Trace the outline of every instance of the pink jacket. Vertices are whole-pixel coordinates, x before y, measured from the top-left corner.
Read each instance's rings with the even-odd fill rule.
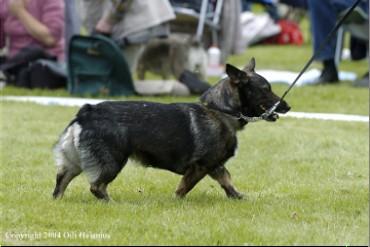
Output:
[[[57,44],[53,47],[44,47],[51,55],[57,56],[59,61],[64,61],[64,49],[65,44],[64,35],[64,0],[28,0],[27,11],[38,20],[48,27],[51,33],[57,41]],[[5,37],[9,37],[9,56],[11,57],[18,53],[23,48],[30,45],[35,44],[42,46],[42,44],[30,35],[20,21],[11,14],[8,9],[8,4],[10,0],[0,0],[0,48]]]

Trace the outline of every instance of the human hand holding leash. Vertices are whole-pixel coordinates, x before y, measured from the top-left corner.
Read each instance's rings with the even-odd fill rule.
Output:
[[[131,4],[132,0],[112,0],[111,2],[112,4],[111,9],[105,13],[103,17],[99,20],[95,27],[95,33],[101,34],[106,36],[110,36],[111,33],[115,24],[122,19],[125,12],[129,6]]]

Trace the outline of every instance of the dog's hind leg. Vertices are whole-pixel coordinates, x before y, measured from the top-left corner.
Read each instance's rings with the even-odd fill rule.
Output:
[[[90,189],[91,193],[98,199],[100,200],[107,201],[107,203],[110,199],[108,194],[106,190],[107,186],[107,184],[99,184],[93,183],[95,184],[91,184]]]
[[[180,182],[176,191],[176,196],[180,198],[181,198],[185,197],[188,192],[192,189],[193,189],[196,184],[202,179],[204,178],[208,171],[205,168],[197,166],[191,166],[185,173]]]
[[[94,196],[100,200],[109,201],[110,199],[107,190],[108,185],[116,178],[118,174],[123,168],[126,164],[128,159],[128,155],[120,154],[113,155],[108,151],[110,150],[103,147],[105,146],[100,146],[101,148],[96,152],[90,153],[88,157],[83,158],[88,162],[82,163],[83,171],[86,173],[90,183],[90,191]]]
[[[81,169],[67,169],[69,168],[61,170],[57,173],[56,181],[56,185],[53,194],[54,199],[61,198],[62,198],[67,187],[72,180],[81,173]]]
[[[231,183],[231,178],[230,174],[227,169],[223,166],[217,168],[208,174],[219,183],[226,193],[226,195],[230,198],[238,199],[242,199],[243,197],[243,195],[237,191],[233,185]]]
[[[90,182],[90,190],[93,195],[97,198],[101,200],[108,201],[110,200],[107,190],[108,185],[115,179],[118,174],[122,169],[124,165],[125,164],[121,165],[109,166],[110,167],[105,166],[103,170],[100,173],[99,177],[94,181]]]
[[[81,169],[79,165],[79,159],[76,148],[76,144],[78,144],[78,140],[81,129],[77,123],[71,125],[61,137],[59,141],[54,148],[54,152],[58,169],[56,180],[56,185],[53,194],[54,199],[63,197],[63,195],[67,187],[72,180],[81,173]]]
[[[130,153],[129,149],[127,131],[122,128],[106,128],[103,126],[92,132],[83,133],[81,140],[81,165],[83,172],[87,175],[90,185],[90,191],[97,199],[108,201],[110,200],[107,190],[107,186],[112,182],[127,163]],[[96,136],[99,131],[102,136]]]

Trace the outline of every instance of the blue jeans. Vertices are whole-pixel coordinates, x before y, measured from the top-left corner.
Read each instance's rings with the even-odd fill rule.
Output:
[[[318,50],[320,45],[326,38],[329,33],[334,27],[336,23],[339,13],[349,8],[354,4],[355,0],[308,0],[309,14],[310,14],[312,34],[313,38],[313,47],[315,54]],[[315,58],[321,61],[325,60],[334,59],[335,55],[336,43],[336,35],[323,49],[321,53]],[[361,2],[359,6],[365,10],[368,13],[369,0]]]

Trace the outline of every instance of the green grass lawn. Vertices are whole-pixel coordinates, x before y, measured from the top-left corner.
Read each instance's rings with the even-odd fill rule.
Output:
[[[52,146],[60,133],[78,109],[54,106],[46,107],[33,104],[2,102],[1,109],[2,122],[1,141],[1,166],[2,244],[82,244],[86,245],[113,244],[138,245],[143,244],[201,244],[205,245],[230,244],[240,245],[283,244],[329,244],[342,245],[367,244],[368,239],[369,163],[369,138],[368,125],[364,123],[346,123],[308,120],[282,119],[276,123],[264,123],[250,124],[239,136],[239,148],[236,156],[228,165],[236,186],[246,194],[246,199],[241,201],[228,200],[215,182],[206,177],[184,200],[174,199],[174,191],[181,177],[168,172],[143,168],[130,162],[110,187],[110,193],[115,202],[107,204],[98,202],[91,194],[85,177],[81,176],[74,180],[61,201],[53,201],[51,197],[56,172],[52,155]],[[35,240],[7,238],[12,233],[35,234]],[[89,233],[109,235],[109,239],[96,240],[82,237]]]
[[[215,182],[206,177],[184,200],[174,199],[174,191],[181,177],[168,172],[142,167],[130,161],[108,190],[115,203],[100,203],[90,194],[87,179],[83,175],[73,181],[62,200],[56,202],[50,197],[54,187],[56,170],[52,154],[52,147],[61,132],[79,108],[71,107],[49,106],[1,101],[0,124],[1,155],[0,160],[1,190],[0,194],[1,212],[1,227],[0,244],[12,244],[140,245],[159,244],[187,245],[286,245],[295,244],[368,245],[369,234],[369,123],[340,122],[284,118],[275,123],[262,122],[248,125],[244,131],[239,133],[239,146],[237,155],[227,163],[234,182],[239,190],[245,193],[246,199],[239,201],[229,200]],[[367,88],[353,88],[349,82],[342,82],[338,85],[320,86],[308,86],[293,89],[286,99],[292,107],[292,111],[343,113],[369,115],[369,92]],[[229,62],[242,67],[253,55],[257,59],[257,68],[287,69],[299,72],[309,58],[311,49],[306,45],[302,47],[274,46],[258,46],[250,48],[242,55],[230,57]],[[69,96],[66,91],[29,90],[7,87],[1,91],[1,95],[18,95]],[[340,64],[341,69],[355,72],[360,76],[368,70],[368,63],[344,61]],[[134,97],[117,99],[151,100],[164,102],[184,101],[191,102],[197,101],[197,97]],[[280,95],[286,90],[286,85],[274,85],[273,89]]]

